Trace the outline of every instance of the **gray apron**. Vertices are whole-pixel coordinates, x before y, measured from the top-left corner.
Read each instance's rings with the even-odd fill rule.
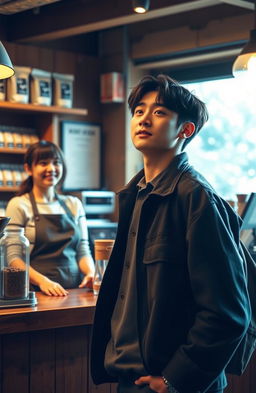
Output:
[[[31,191],[29,195],[33,211],[35,223],[35,244],[30,256],[30,264],[35,270],[61,285],[65,288],[77,288],[81,282],[82,276],[76,258],[76,251],[80,238],[79,228],[75,223],[74,219],[71,212],[63,201],[59,198],[57,194],[55,195],[58,201],[63,208],[66,214],[39,214],[34,196]],[[33,287],[34,291],[39,288]]]

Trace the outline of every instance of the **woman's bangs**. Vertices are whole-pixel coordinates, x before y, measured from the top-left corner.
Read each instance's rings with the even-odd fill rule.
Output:
[[[55,146],[46,146],[44,147],[40,147],[34,154],[33,162],[36,164],[41,160],[48,159],[60,159],[62,162],[62,158],[58,152],[54,147]]]

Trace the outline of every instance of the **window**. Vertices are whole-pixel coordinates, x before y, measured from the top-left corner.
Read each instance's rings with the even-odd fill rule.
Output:
[[[223,79],[189,83],[183,85],[205,102],[209,112],[209,120],[200,132],[186,148],[191,164],[206,177],[220,195],[227,199],[234,199],[235,194],[248,194],[256,190],[256,91],[255,84],[249,81],[230,78]]]

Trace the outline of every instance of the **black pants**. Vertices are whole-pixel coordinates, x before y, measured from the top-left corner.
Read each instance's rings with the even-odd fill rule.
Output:
[[[144,385],[138,386],[133,383],[135,382],[123,381],[119,382],[117,389],[117,393],[156,393],[156,392],[150,389],[148,385]],[[219,390],[217,391],[209,391],[206,393],[223,393],[223,390]]]

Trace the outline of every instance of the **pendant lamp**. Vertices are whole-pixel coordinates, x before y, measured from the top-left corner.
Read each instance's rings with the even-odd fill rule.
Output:
[[[236,59],[233,65],[232,72],[234,77],[240,77],[247,76],[256,77],[256,0],[255,0],[254,13],[254,28],[250,33],[250,38],[248,42],[242,50],[238,57]]]
[[[150,3],[150,0],[133,0],[133,8],[134,12],[139,13],[144,13],[148,11]]]
[[[6,79],[14,75],[14,69],[12,63],[6,50],[0,40],[0,79]]]

